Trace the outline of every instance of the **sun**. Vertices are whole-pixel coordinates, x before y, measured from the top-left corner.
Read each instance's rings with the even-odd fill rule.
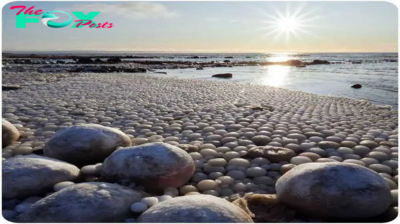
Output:
[[[296,4],[293,6],[291,3],[286,4],[286,9],[282,8],[278,8],[272,7],[272,13],[271,10],[265,11],[259,8],[251,8],[256,12],[261,14],[261,18],[249,20],[253,23],[260,23],[260,27],[257,31],[263,32],[259,35],[260,39],[267,39],[270,41],[283,41],[287,44],[294,40],[304,41],[309,38],[307,37],[318,38],[313,29],[319,28],[318,27],[315,22],[323,17],[315,13],[320,7],[306,7],[306,3]],[[254,30],[248,31],[253,33]]]
[[[299,21],[295,18],[290,17],[286,18],[282,18],[278,20],[276,25],[278,30],[280,31],[287,32],[292,32],[296,31],[299,27]]]

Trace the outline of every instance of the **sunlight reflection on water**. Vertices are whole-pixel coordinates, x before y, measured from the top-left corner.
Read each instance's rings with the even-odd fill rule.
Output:
[[[269,62],[282,62],[287,61],[293,58],[290,55],[286,54],[278,54],[276,55],[275,55],[272,57],[267,58],[266,60]]]
[[[262,84],[278,87],[283,86],[285,83],[287,76],[289,72],[290,68],[287,66],[273,65],[275,66],[264,66],[263,69],[263,78],[260,80]]]

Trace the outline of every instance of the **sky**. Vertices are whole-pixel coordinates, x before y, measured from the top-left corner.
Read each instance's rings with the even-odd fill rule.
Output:
[[[13,2],[4,6],[2,12],[2,41],[3,51],[119,51],[132,52],[136,51],[163,52],[193,52],[208,53],[213,52],[250,53],[315,52],[398,52],[398,9],[390,2],[100,2],[32,2]],[[51,28],[41,23],[26,23],[26,28],[16,28],[16,9],[9,8],[16,5],[34,6],[34,11],[40,9],[45,12],[59,10],[69,13],[75,21],[79,19],[70,12],[101,12],[92,20],[98,23],[113,23],[113,28],[71,28],[75,22],[63,28]],[[54,13],[58,18],[53,22],[63,22],[68,20],[68,16],[61,13]]]

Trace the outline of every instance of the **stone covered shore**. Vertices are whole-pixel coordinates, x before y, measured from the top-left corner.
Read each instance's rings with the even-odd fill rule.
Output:
[[[3,216],[12,221],[42,222],[47,221],[87,221],[91,222],[110,221],[141,222],[162,221],[159,214],[169,206],[176,209],[175,217],[181,217],[180,221],[192,221],[178,211],[203,211],[216,220],[235,222],[312,222],[339,220],[343,221],[386,221],[394,219],[397,215],[398,163],[398,116],[396,111],[361,100],[324,96],[258,85],[229,82],[152,77],[140,74],[114,74],[3,72],[3,84],[22,85],[23,88],[2,92],[3,117],[16,127],[19,137],[11,145],[3,146]],[[140,149],[145,151],[158,150],[179,155],[178,163],[187,165],[188,180],[172,179],[173,185],[154,179],[150,182],[144,181],[125,182],[129,175],[109,164],[128,163],[123,151],[128,155]],[[125,141],[107,141],[112,149],[123,148],[105,155],[92,155],[101,161],[89,161],[84,158],[72,159],[66,154],[56,154],[61,150],[70,150],[69,146],[64,149],[59,139],[66,136],[56,135],[74,126],[81,126],[87,124],[102,125],[89,128]],[[17,169],[23,177],[29,171],[42,166],[52,167],[47,170],[57,180],[56,184],[45,179],[42,172],[25,184],[15,181]],[[79,198],[87,197],[85,214],[99,213],[90,217],[80,213],[79,205],[66,200],[72,195]],[[150,156],[153,160],[143,164],[143,170],[169,166],[167,162]],[[92,195],[110,195],[111,201],[118,202],[120,206],[114,207],[106,203],[99,207],[94,205],[104,199],[88,197]],[[70,213],[55,209],[59,206],[72,206]],[[208,209],[207,200],[215,200],[216,210]],[[226,200],[202,199],[201,195],[212,195]],[[149,189],[155,182],[165,186],[155,191]],[[35,190],[35,180],[40,180],[43,185]],[[133,173],[139,168],[127,165]],[[178,221],[172,217],[167,217],[167,221]],[[64,175],[54,175],[62,169]],[[86,138],[82,136],[82,141],[94,141]],[[45,213],[47,209],[58,214]],[[332,204],[324,203],[327,197]],[[188,206],[196,202],[198,207]],[[299,206],[298,200],[305,202]],[[78,135],[76,143],[80,144]]]

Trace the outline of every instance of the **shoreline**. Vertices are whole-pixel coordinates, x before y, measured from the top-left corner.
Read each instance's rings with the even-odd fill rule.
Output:
[[[134,191],[143,192],[140,203],[156,198],[174,198],[190,194],[213,195],[235,203],[239,200],[253,200],[251,194],[268,197],[260,199],[270,201],[270,196],[277,194],[275,183],[289,170],[307,164],[328,164],[334,162],[357,164],[380,173],[381,165],[390,170],[382,174],[375,174],[382,182],[386,177],[392,191],[397,191],[398,171],[393,162],[397,157],[398,135],[398,118],[397,111],[379,109],[379,107],[368,102],[341,97],[325,96],[263,85],[210,80],[182,79],[171,77],[157,77],[139,73],[133,74],[121,73],[117,75],[85,73],[80,74],[68,73],[61,74],[31,73],[11,73],[7,72],[2,81],[12,80],[23,82],[29,79],[31,84],[21,89],[3,92],[3,118],[14,124],[22,136],[19,140],[3,149],[3,162],[12,165],[12,160],[23,159],[22,155],[43,155],[43,149],[56,133],[77,125],[94,124],[117,129],[125,135],[136,145],[143,146],[148,143],[163,143],[179,147],[188,152],[194,162],[195,170],[190,180],[181,187],[171,188],[162,195],[150,193],[141,185],[126,185]],[[98,166],[102,167],[105,162],[77,168],[83,176],[79,181],[58,183],[54,191],[50,190],[43,194],[32,194],[36,200],[48,200],[47,196],[64,192],[58,187],[67,184],[71,187],[80,187],[82,183],[104,181],[99,173],[88,170]],[[286,151],[292,152],[292,156],[270,161],[265,159],[250,157],[255,147],[284,147]],[[319,218],[295,213],[289,216],[280,213],[273,217],[267,217],[253,209],[255,215],[254,219],[263,222],[274,220],[283,220],[297,222],[314,222]],[[10,220],[18,221],[23,215],[25,210],[13,206],[6,199],[8,212],[16,215]],[[16,203],[26,207],[35,206],[31,198],[23,198]],[[135,207],[129,218],[137,219],[144,210]],[[385,214],[375,218],[379,220],[391,220],[392,216]],[[369,164],[372,157],[380,160],[383,164]],[[391,205],[388,209],[396,210],[398,205]],[[371,155],[364,155],[367,146],[372,148],[367,150]],[[228,186],[222,187],[221,181],[227,181]],[[46,80],[54,75],[56,79]],[[380,158],[383,152],[385,161]],[[36,79],[42,79],[38,84]]]
[[[394,111],[398,111],[398,107],[397,109],[390,105],[377,104],[364,99],[358,99],[350,97],[342,96],[338,96],[318,94],[299,90],[293,90],[288,88],[271,86],[260,84],[248,82],[231,82],[249,86],[250,89],[252,85],[253,86],[271,88],[281,89],[287,91],[310,94],[317,96],[324,97],[329,97],[341,99],[345,99],[363,102],[364,101],[371,105],[373,105],[380,109],[385,110]],[[56,82],[65,78],[80,77],[93,74],[93,73],[68,72],[70,73],[63,72],[65,73],[37,73],[39,74],[43,74],[43,76],[47,76],[50,78],[45,78],[39,77],[39,83],[35,82],[28,84],[29,85],[35,84],[40,84],[40,80],[44,83],[49,83]],[[214,78],[216,79],[193,79],[177,77],[171,77],[161,76],[162,74],[156,72],[151,74],[151,71],[147,73],[126,73],[122,72],[117,75],[137,75],[145,77],[162,78],[168,79],[183,80],[198,80],[216,82],[229,82],[229,80],[220,79]],[[4,83],[4,77],[3,79],[3,89],[8,88],[16,88],[11,90],[5,90],[8,91],[18,91],[18,89],[27,83],[19,83],[20,79],[15,82],[8,83]],[[115,73],[95,73],[100,74],[115,75]],[[6,75],[11,75],[10,72],[3,72],[3,76]],[[20,72],[20,75],[24,76],[24,72]],[[52,81],[53,76],[57,77]]]

